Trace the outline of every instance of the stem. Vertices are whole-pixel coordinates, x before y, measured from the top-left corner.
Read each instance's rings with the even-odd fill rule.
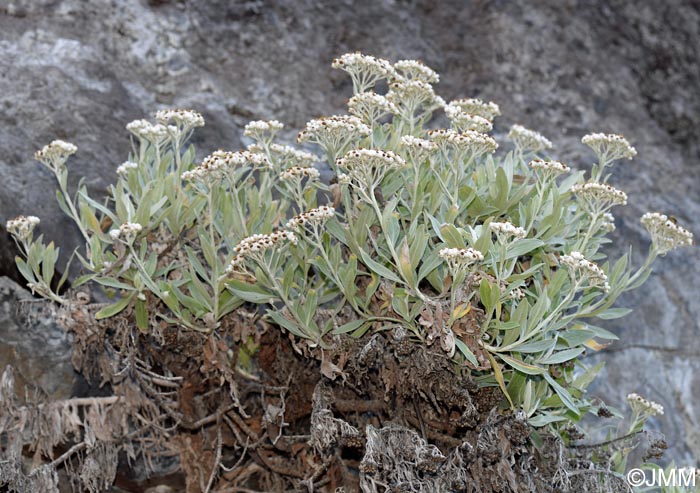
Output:
[[[212,284],[212,288],[214,295],[214,301],[213,308],[214,320],[218,320],[220,295],[219,290],[219,276],[217,247],[215,241],[215,228],[214,217],[215,215],[213,201],[213,188],[209,187],[207,198],[208,202],[209,224],[209,232],[210,240],[214,253],[214,264],[212,267],[213,272],[211,278]]]

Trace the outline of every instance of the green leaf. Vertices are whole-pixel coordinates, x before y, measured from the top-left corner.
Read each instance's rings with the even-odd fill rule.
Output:
[[[362,250],[360,252],[363,262],[370,269],[377,274],[393,282],[402,284],[402,282],[397,275],[387,268],[372,259],[366,251]]]
[[[477,359],[473,353],[464,342],[459,339],[455,338],[455,342],[456,346],[459,350],[471,364],[478,368],[479,364]]]
[[[463,249],[467,247],[462,236],[460,232],[454,225],[448,224],[444,224],[439,228],[443,238],[445,239],[445,243],[451,248],[458,248]]]
[[[538,367],[539,366],[529,364],[519,359],[502,354],[498,354],[499,357],[510,366],[519,371],[526,374],[531,375],[540,375],[545,373],[545,369]]]
[[[543,413],[535,416],[529,419],[528,422],[531,426],[536,427],[542,427],[555,422],[559,422],[567,420],[566,416],[562,416],[549,413]]]
[[[269,310],[266,314],[278,325],[286,329],[294,335],[301,338],[310,339],[310,337],[304,333],[298,325],[294,322],[290,320],[285,317],[279,312],[275,310]]]
[[[574,402],[572,397],[570,393],[550,376],[548,372],[544,372],[543,375],[545,379],[551,386],[555,391],[560,398],[563,404],[575,414],[580,416],[580,411]]]
[[[515,241],[510,244],[506,252],[506,259],[516,258],[531,252],[536,249],[546,244],[541,240],[533,238],[527,238]]]
[[[563,363],[570,360],[575,358],[581,354],[586,348],[578,347],[556,352],[546,358],[538,359],[537,363],[550,365]]]
[[[362,326],[367,321],[360,319],[354,320],[344,324],[341,326],[333,330],[333,334],[343,334],[354,331]]]
[[[135,311],[137,327],[138,327],[140,331],[144,333],[148,331],[148,312],[146,302],[142,300],[137,298],[136,302]]]
[[[119,313],[125,309],[133,298],[136,293],[132,293],[131,295],[123,297],[115,303],[101,309],[95,315],[95,319],[99,320],[111,317]]]
[[[503,393],[509,402],[512,410],[515,408],[513,401],[507,390],[502,372],[498,364],[493,357],[490,352],[486,352],[487,355],[490,361],[492,368],[494,372],[494,376],[497,382]]]
[[[271,303],[278,298],[277,296],[255,284],[248,284],[235,279],[230,279],[226,281],[226,287],[234,294],[246,301],[259,304],[264,303]]]
[[[625,316],[633,311],[633,310],[629,308],[625,308],[619,307],[621,308],[612,308],[608,309],[597,315],[597,317],[604,320],[608,320],[620,318]]]

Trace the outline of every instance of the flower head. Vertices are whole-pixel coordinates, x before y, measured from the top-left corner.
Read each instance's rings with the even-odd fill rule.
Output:
[[[468,130],[484,133],[490,132],[493,128],[491,121],[482,116],[466,113],[459,105],[452,103],[445,106],[444,110],[448,118],[450,119],[452,128],[460,133]]]
[[[539,133],[528,129],[520,125],[513,125],[510,130],[508,136],[513,142],[516,148],[517,149],[523,152],[539,152],[543,150],[552,148],[553,146],[552,142]]]
[[[349,112],[359,118],[364,122],[371,125],[385,115],[398,112],[398,110],[394,104],[389,102],[387,98],[372,91],[355,94],[348,102]]]
[[[627,395],[627,399],[634,412],[635,411],[648,417],[665,414],[663,406],[655,402],[642,397],[634,392]]]
[[[416,163],[421,162],[427,158],[437,147],[437,144],[431,141],[408,135],[401,137],[401,143],[402,149],[405,149],[408,156],[411,159]]]
[[[330,206],[322,206],[307,211],[295,216],[288,221],[285,227],[290,230],[299,231],[307,225],[317,225],[322,223],[335,216],[335,209]]]
[[[345,149],[350,143],[358,139],[370,135],[371,129],[356,116],[339,115],[309,121],[304,128],[298,135],[297,142],[314,142],[320,145],[328,155],[334,157]]]
[[[610,213],[607,212],[602,215],[603,220],[601,224],[601,229],[608,233],[612,232],[616,229],[615,224],[615,220],[614,216]]]
[[[59,140],[55,140],[41,149],[35,152],[35,159],[36,159],[53,171],[57,171],[62,167],[69,156],[74,154],[77,152],[77,148],[74,144]]]
[[[268,145],[271,143],[274,137],[279,131],[283,129],[284,125],[280,122],[276,120],[271,120],[267,121],[263,120],[258,120],[256,121],[251,121],[245,126],[243,135],[251,138],[258,142]]]
[[[267,148],[273,158],[278,164],[280,168],[295,166],[309,167],[319,160],[318,156],[291,146],[272,143]],[[266,156],[266,150],[259,144],[255,143],[248,146],[247,150],[251,152],[262,156]]]
[[[18,240],[23,241],[30,239],[34,229],[40,222],[39,218],[35,216],[23,216],[21,215],[13,219],[7,221],[6,226],[7,231],[16,237]]]
[[[498,105],[492,102],[486,103],[479,99],[471,98],[463,98],[461,99],[453,100],[449,105],[459,107],[465,113],[482,117],[492,122],[494,118],[500,115],[500,109]]]
[[[346,71],[351,77],[355,93],[362,93],[374,86],[377,81],[390,77],[394,74],[394,70],[389,61],[360,53],[347,53],[333,60],[332,67]]]
[[[221,179],[236,167],[241,166],[251,166],[266,169],[270,169],[271,165],[267,158],[264,154],[260,154],[247,151],[241,151],[235,152],[218,150],[205,158],[202,163],[193,169],[185,172],[181,174],[182,179],[190,181],[197,181],[209,183],[213,183]]]
[[[390,151],[385,151],[377,149],[356,149],[348,152],[344,157],[340,158],[336,161],[337,168],[345,171],[351,179],[354,184],[363,187],[373,187],[379,184],[388,170],[403,168],[406,164],[405,160],[398,155]]]
[[[530,161],[529,166],[537,172],[541,172],[543,175],[550,176],[555,176],[561,174],[570,172],[570,167],[561,162],[555,161],[547,161],[539,159],[534,160]]]
[[[201,114],[195,111],[187,109],[170,109],[157,111],[154,118],[162,125],[167,125],[172,122],[181,131],[186,132],[194,128],[204,126],[204,119]]]
[[[582,143],[590,147],[594,151],[600,162],[604,164],[624,158],[631,159],[637,155],[636,149],[630,145],[628,141],[623,136],[614,134],[593,133],[587,135],[582,138]]]
[[[489,229],[496,234],[499,242],[504,243],[512,238],[516,239],[522,239],[526,237],[527,233],[525,229],[516,226],[509,222],[491,222],[489,225]]]
[[[312,167],[293,166],[284,171],[280,176],[281,179],[286,181],[289,180],[300,180],[305,177],[307,177],[311,180],[316,180],[321,176],[318,170]]]
[[[422,61],[416,60],[402,60],[397,62],[393,65],[397,78],[408,80],[416,80],[428,83],[439,83],[439,75],[432,69],[425,65]]]
[[[571,190],[582,202],[585,208],[590,212],[603,211],[615,205],[626,205],[627,201],[627,194],[624,192],[604,183],[592,182],[574,185]]]
[[[243,271],[245,266],[245,260],[249,258],[259,263],[267,251],[279,245],[286,240],[293,244],[297,243],[297,237],[292,231],[281,230],[268,234],[257,234],[247,237],[240,241],[234,249],[235,254],[226,270],[227,274]]]
[[[118,167],[116,171],[118,175],[122,176],[126,176],[130,170],[133,170],[138,168],[138,164],[134,162],[130,161],[126,161],[119,166]]]
[[[444,152],[448,152],[452,148],[458,156],[473,158],[489,153],[493,153],[499,146],[493,138],[485,134],[469,130],[462,133],[457,132],[451,129],[436,129],[428,132],[429,138],[439,146]]]
[[[470,248],[463,249],[457,248],[442,248],[437,255],[447,263],[450,274],[455,277],[457,273],[466,272],[471,265],[483,261],[484,257],[482,253],[476,249]]]
[[[143,228],[141,224],[128,222],[124,223],[117,228],[110,230],[109,234],[111,238],[115,241],[119,240],[125,243],[130,244],[134,241],[137,235],[141,232]]]
[[[606,292],[610,289],[607,276],[599,266],[585,258],[580,252],[573,251],[568,255],[561,255],[559,259],[560,263],[568,269],[571,277],[575,282],[583,284],[587,279],[589,287],[599,287]]]
[[[425,111],[429,111],[441,106],[441,99],[438,99],[431,85],[420,80],[403,80],[398,82],[394,82],[389,85],[390,89],[385,98],[391,103],[394,104],[397,109],[396,113],[401,115],[405,119],[411,119],[421,107]]]
[[[656,252],[662,256],[676,248],[693,245],[693,234],[689,231],[679,225],[672,219],[663,214],[657,213],[647,213],[642,216],[641,221],[644,226],[649,232],[652,238],[652,243]]]
[[[169,134],[168,128],[164,125],[159,123],[157,124],[153,124],[148,121],[143,119],[135,120],[126,125],[127,130],[129,131],[137,137],[150,143],[155,146],[159,146],[164,141],[168,138]]]

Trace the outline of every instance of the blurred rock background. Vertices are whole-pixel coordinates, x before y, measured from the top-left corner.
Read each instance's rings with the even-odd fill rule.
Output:
[[[666,212],[700,235],[700,4],[695,0],[668,0],[664,2],[557,0],[340,1],[326,0],[235,1],[231,0],[2,0],[0,10],[0,224],[20,213],[41,216],[41,231],[69,252],[77,243],[78,231],[61,215],[55,202],[53,177],[31,158],[35,150],[57,137],[77,144],[80,152],[69,161],[73,188],[81,177],[95,195],[116,178],[115,168],[126,159],[130,148],[125,123],[168,107],[193,108],[203,113],[207,125],[193,137],[201,157],[218,148],[238,149],[243,126],[251,119],[276,118],[287,124],[289,142],[308,119],[342,111],[352,87],[346,75],[329,67],[333,57],[355,49],[389,59],[419,58],[442,74],[437,90],[446,99],[470,95],[497,102],[503,113],[494,130],[501,143],[511,124],[519,123],[542,132],[557,145],[555,156],[576,167],[587,168],[593,156],[580,142],[581,136],[592,131],[623,133],[639,151],[638,159],[618,163],[611,182],[630,194],[629,206],[618,209],[613,258],[632,246],[635,262],[641,262],[649,240],[637,219],[648,210]],[[666,434],[670,447],[666,458],[685,465],[700,466],[700,324],[700,252],[695,248],[675,252],[660,260],[647,285],[620,303],[636,310],[631,316],[605,324],[622,339],[594,358],[606,360],[608,366],[591,392],[615,406],[623,406],[626,393],[637,392],[663,404],[667,414],[650,425]],[[15,301],[27,296],[3,279],[0,294],[0,365],[23,361],[23,376],[50,394],[62,395],[72,377],[67,343],[44,321],[28,322],[17,313]],[[0,274],[12,274],[10,243],[0,237]]]

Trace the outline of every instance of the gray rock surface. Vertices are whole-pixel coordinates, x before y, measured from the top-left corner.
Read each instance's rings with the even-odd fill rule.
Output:
[[[444,97],[477,96],[499,102],[504,116],[497,121],[497,136],[515,122],[540,130],[557,144],[557,157],[584,168],[593,157],[580,143],[580,136],[591,131],[624,133],[640,151],[638,159],[618,165],[612,182],[630,194],[630,205],[618,210],[615,257],[631,244],[640,263],[648,241],[637,218],[648,209],[671,213],[692,230],[700,234],[700,76],[700,6],[695,0],[669,0],[665,2],[548,0],[544,1],[333,1],[115,0],[5,0],[0,8],[0,221],[24,212],[43,217],[41,230],[69,251],[77,242],[77,231],[57,212],[51,177],[32,158],[33,151],[57,137],[76,143],[81,151],[69,161],[74,185],[81,176],[95,194],[115,177],[114,168],[128,157],[129,143],[125,123],[164,107],[192,107],[202,112],[208,124],[194,137],[201,156],[219,147],[238,148],[242,127],[249,119],[274,117],[289,125],[289,137],[311,117],[339,112],[352,89],[344,74],[329,68],[332,57],[354,49],[391,59],[420,58],[443,75],[438,90]],[[667,415],[651,424],[668,435],[670,459],[690,465],[700,462],[700,348],[696,340],[700,315],[700,252],[695,248],[673,253],[657,263],[656,272],[644,288],[621,302],[636,309],[635,314],[608,324],[622,339],[603,353],[608,368],[594,391],[613,404],[622,405],[626,394],[636,391],[664,404]]]

